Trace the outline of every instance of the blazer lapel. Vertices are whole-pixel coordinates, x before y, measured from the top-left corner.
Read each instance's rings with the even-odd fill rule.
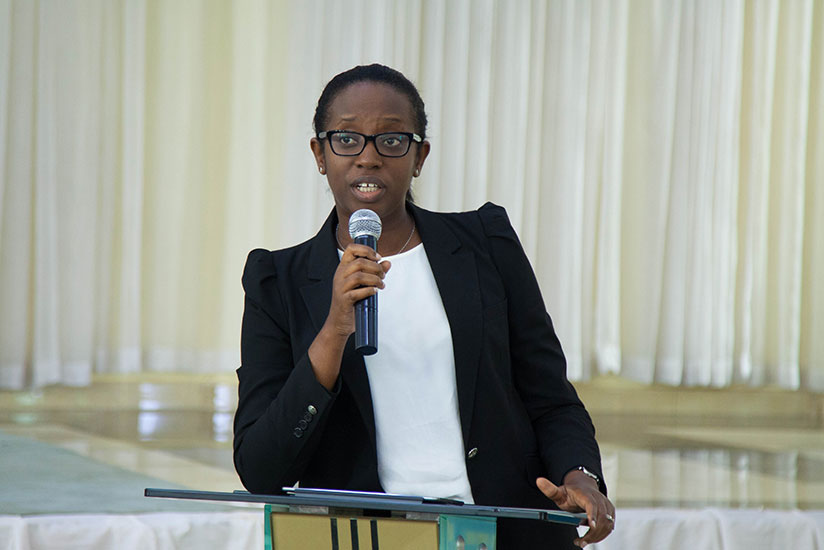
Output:
[[[310,282],[299,289],[309,312],[312,323],[316,333],[320,331],[327,317],[331,300],[333,277],[339,261],[337,254],[337,246],[333,237],[333,232],[337,222],[337,217],[334,208],[318,233],[312,240],[309,255],[307,275]]]
[[[337,245],[333,236],[337,221],[337,217],[334,207],[322,228],[312,240],[308,266],[308,277],[311,282],[301,287],[300,292],[309,313],[314,329],[314,334],[318,333],[326,320],[331,302],[333,277],[339,263]],[[354,337],[350,336],[345,347],[341,367],[342,382],[348,387],[354,398],[361,413],[374,446],[376,444],[374,414],[368,378],[363,357],[354,349]]]
[[[449,323],[452,336],[459,407],[464,445],[468,446],[477,379],[481,344],[482,314],[480,287],[474,254],[461,244],[460,240],[443,220],[435,213],[413,206],[412,209]]]

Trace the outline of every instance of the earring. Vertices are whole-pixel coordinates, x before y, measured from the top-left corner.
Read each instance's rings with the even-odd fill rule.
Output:
[[[420,172],[420,170],[419,169],[415,169],[413,173],[413,174],[415,177],[419,176]]]
[[[320,167],[319,165],[319,171],[321,175],[325,174],[325,168],[322,164]]]

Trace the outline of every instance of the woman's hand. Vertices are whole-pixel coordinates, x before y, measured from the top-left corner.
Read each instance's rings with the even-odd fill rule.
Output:
[[[389,261],[381,261],[376,251],[367,246],[352,243],[348,245],[334,274],[330,310],[323,327],[309,348],[308,353],[316,378],[329,390],[333,388],[338,376],[344,347],[348,338],[355,330],[354,303],[375,294],[379,288],[385,288],[383,280],[391,265]]]
[[[375,250],[367,246],[353,243],[347,246],[334,275],[331,306],[324,328],[328,327],[332,332],[345,340],[355,331],[354,310],[354,304],[359,301],[377,293],[377,289],[381,289],[385,286],[383,280],[391,265],[388,261],[380,261],[380,257]]]
[[[590,528],[582,538],[578,538],[573,542],[582,549],[588,544],[601,541],[611,533],[615,526],[615,509],[612,503],[600,492],[597,484],[593,479],[579,471],[573,470],[565,476],[563,485],[557,486],[544,477],[539,477],[536,482],[537,487],[562,510],[572,512],[578,512],[585,511],[587,515],[587,523]]]

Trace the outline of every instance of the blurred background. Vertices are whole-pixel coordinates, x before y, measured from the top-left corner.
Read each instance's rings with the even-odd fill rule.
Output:
[[[568,356],[572,380],[612,373],[642,382],[722,387],[737,383],[823,390],[824,381],[824,315],[824,204],[824,7],[813,1],[475,1],[333,2],[89,0],[65,1],[5,1],[0,6],[0,387],[15,389],[53,384],[86,385],[94,373],[229,372],[239,364],[238,337],[243,298],[239,279],[247,252],[254,247],[280,248],[312,237],[332,206],[331,196],[315,168],[308,145],[316,99],[330,77],[357,64],[380,62],[398,68],[418,84],[428,108],[433,152],[414,191],[422,207],[444,211],[474,209],[489,200],[505,206],[530,256]]]
[[[427,107],[432,152],[413,190],[421,207],[444,211],[475,209],[488,200],[505,206],[534,267],[568,360],[568,372],[597,421],[614,499],[623,506],[749,506],[824,509],[824,158],[824,3],[818,0],[518,0],[292,1],[236,0],[0,0],[0,391],[0,431],[55,443],[94,458],[95,446],[125,445],[132,469],[194,487],[239,487],[232,471],[230,444],[243,295],[239,277],[250,249],[287,247],[312,237],[334,203],[308,149],[314,108],[325,82],[354,65],[378,62],[398,68],[417,84]],[[162,450],[182,478],[134,458]]]

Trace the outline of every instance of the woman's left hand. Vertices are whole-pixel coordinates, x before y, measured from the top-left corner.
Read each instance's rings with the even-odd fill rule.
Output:
[[[563,485],[557,486],[544,477],[539,477],[536,482],[537,487],[562,510],[572,512],[586,512],[589,529],[582,538],[575,539],[574,543],[582,548],[588,544],[601,541],[611,533],[615,526],[615,508],[608,498],[601,493],[596,482],[582,472],[574,470],[566,474]]]

